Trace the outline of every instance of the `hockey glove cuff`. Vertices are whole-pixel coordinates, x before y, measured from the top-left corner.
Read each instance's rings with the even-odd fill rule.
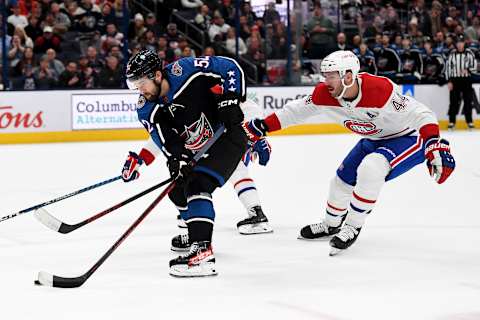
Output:
[[[260,119],[256,118],[258,119],[254,119],[242,123],[243,128],[246,133],[248,138],[252,145],[254,144],[261,139],[265,137],[268,130],[268,128],[264,120]]]

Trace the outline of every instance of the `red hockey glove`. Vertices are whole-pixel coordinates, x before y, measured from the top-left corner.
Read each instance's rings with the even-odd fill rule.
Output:
[[[449,141],[435,137],[429,139],[425,144],[425,157],[427,161],[427,165],[430,175],[436,180],[439,185],[446,181],[455,168],[455,162],[454,158],[450,152]]]

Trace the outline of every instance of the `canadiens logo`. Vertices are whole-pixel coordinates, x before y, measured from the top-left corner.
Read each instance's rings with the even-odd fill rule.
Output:
[[[381,129],[377,129],[374,123],[369,122],[354,120],[347,120],[345,121],[344,122],[344,126],[351,131],[361,135],[374,135],[379,133],[383,130]]]
[[[193,151],[197,151],[203,147],[206,143],[213,135],[213,129],[206,117],[202,112],[200,119],[196,121],[192,124],[187,127],[185,125],[185,131],[181,135],[185,142],[185,148]]]
[[[176,76],[181,76],[183,71],[182,67],[180,65],[177,60],[177,62],[174,63],[172,67],[172,74]]]

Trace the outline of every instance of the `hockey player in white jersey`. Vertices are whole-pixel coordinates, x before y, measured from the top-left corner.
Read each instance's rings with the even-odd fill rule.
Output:
[[[342,162],[331,182],[326,207],[326,213],[322,222],[309,225],[301,229],[299,238],[311,240],[330,239],[331,250],[330,255],[334,255],[352,245],[356,240],[365,222],[366,218],[373,210],[381,189],[385,182],[395,178],[421,163],[426,162],[429,173],[440,185],[448,178],[455,168],[455,163],[448,141],[441,139],[437,120],[433,112],[424,105],[413,98],[403,95],[396,84],[386,78],[359,72],[359,60],[351,51],[336,51],[325,58],[321,63],[321,71],[326,81],[317,85],[312,94],[304,98],[287,103],[283,109],[263,119],[255,119],[244,123],[244,127],[250,139],[254,141],[265,136],[267,132],[275,131],[292,125],[301,123],[311,116],[319,114],[326,114],[353,132],[364,137],[354,147]]]

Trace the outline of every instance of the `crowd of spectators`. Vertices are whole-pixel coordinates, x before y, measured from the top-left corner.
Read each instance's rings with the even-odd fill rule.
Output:
[[[281,17],[273,1],[267,5],[262,15],[255,14],[249,1],[241,1],[238,25],[235,21],[236,13],[232,0],[182,0],[166,9],[177,9],[204,34],[206,41],[204,49],[188,41],[190,35],[179,31],[177,24],[163,14],[137,10],[131,15],[128,28],[123,27],[122,0],[18,0],[9,1],[7,22],[6,51],[11,89],[96,88],[124,88],[123,71],[126,58],[142,48],[155,50],[168,64],[182,57],[193,57],[201,55],[223,55],[235,57],[237,53],[236,35],[238,34],[238,53],[247,64],[243,67],[255,66],[257,83],[273,83],[268,67],[268,61],[285,60],[289,51],[285,19]],[[399,82],[418,83],[444,83],[445,63],[459,36],[464,37],[466,45],[480,61],[480,0],[425,1],[421,0],[341,0],[341,23],[337,22],[325,5],[331,2],[323,1],[311,2],[311,9],[305,19],[302,30],[296,31],[295,15],[291,15],[291,44],[300,43],[300,61],[293,61],[296,72],[310,61],[318,61],[334,50],[353,50],[360,60],[362,70],[392,78]],[[347,30],[346,25],[355,26]]]

